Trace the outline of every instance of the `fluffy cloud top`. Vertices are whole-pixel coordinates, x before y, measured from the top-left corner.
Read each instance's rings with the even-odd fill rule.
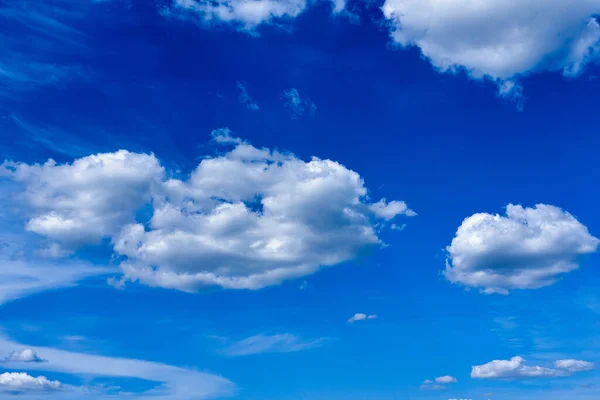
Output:
[[[23,393],[46,391],[54,391],[65,390],[67,387],[58,381],[51,381],[43,376],[34,377],[26,373],[7,372],[0,374],[0,391],[16,394]]]
[[[377,319],[378,316],[376,314],[372,314],[368,315],[363,313],[357,313],[351,317],[348,321],[349,323],[353,323],[359,321],[369,320],[373,319]]]
[[[321,267],[332,266],[353,259],[366,250],[382,245],[375,227],[400,215],[415,215],[402,201],[370,202],[364,182],[357,173],[334,161],[315,158],[307,162],[291,154],[257,148],[232,136],[228,129],[213,131],[213,143],[229,146],[229,151],[216,157],[203,159],[187,179],[165,179],[165,171],[154,155],[131,153],[124,150],[79,158],[70,164],[59,165],[51,160],[42,165],[4,162],[2,172],[23,186],[23,197],[31,215],[26,228],[52,239],[71,249],[83,244],[96,242],[105,237],[111,238],[116,252],[125,258],[122,266],[124,281],[137,280],[148,285],[192,291],[208,286],[241,289],[256,289],[313,273]],[[151,208],[154,213],[148,225],[135,222],[136,209]],[[42,252],[50,256],[61,256],[63,247],[52,246]]]
[[[321,345],[325,339],[319,339],[306,341],[293,334],[288,334],[264,335],[260,334],[239,341],[232,344],[225,350],[225,354],[232,357],[264,353],[286,353],[304,350]]]
[[[562,275],[578,268],[578,256],[595,252],[600,241],[589,233],[587,228],[567,212],[555,206],[540,204],[530,208],[509,204],[506,209],[506,216],[479,213],[465,219],[447,249],[448,257],[444,274],[449,281],[469,287],[481,288],[485,293],[506,293],[513,289],[533,289],[553,284]]]
[[[44,362],[45,360],[38,356],[34,350],[30,348],[26,348],[19,351],[13,351],[2,361],[7,362]]]
[[[474,78],[488,77],[503,82],[536,71],[562,71],[564,75],[571,76],[579,74],[587,64],[596,59],[600,53],[600,27],[596,18],[600,11],[600,2],[596,0],[565,1],[561,0],[535,0],[514,2],[503,0],[474,1],[466,0],[386,0],[383,6],[384,15],[391,21],[393,27],[391,35],[394,41],[402,46],[417,46],[434,67],[443,72],[464,68]]]
[[[149,230],[140,224],[127,225],[116,240],[115,249],[130,260],[122,266],[128,279],[141,281],[150,285],[192,291],[205,286],[218,285],[226,288],[256,289],[312,273],[322,266],[331,266],[353,259],[362,251],[381,244],[374,229],[374,222],[382,218],[374,212],[366,198],[367,191],[360,176],[337,162],[315,158],[306,163],[293,155],[256,148],[246,143],[240,143],[224,155],[202,161],[187,180],[170,179],[163,184],[163,198],[154,198],[155,208]],[[407,214],[409,209],[396,209],[384,219],[391,219],[392,215]]]
[[[531,366],[525,365],[525,360],[521,357],[516,356],[508,360],[495,360],[483,365],[472,367],[471,377],[481,379],[520,379],[567,376],[576,372],[592,370],[595,364],[584,361],[574,360],[560,360],[556,361],[553,368],[538,366]]]
[[[132,153],[122,150],[117,152],[92,155],[78,159],[70,164],[58,164],[51,159],[42,164],[29,165],[24,163],[4,162],[0,171],[0,175],[5,175],[25,185],[26,189],[22,196],[33,215],[26,225],[26,229],[71,246],[97,242],[118,232],[123,225],[133,220],[135,211],[150,200],[150,190],[152,186],[160,183],[164,172],[158,161],[153,155]],[[50,247],[43,252],[49,256],[61,255],[60,247]]]

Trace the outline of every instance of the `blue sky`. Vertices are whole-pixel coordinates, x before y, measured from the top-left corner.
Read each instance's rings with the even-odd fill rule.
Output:
[[[42,0],[0,1],[0,266],[0,398],[102,399],[112,397],[183,399],[227,398],[300,400],[597,399],[600,356],[599,238],[600,232],[597,116],[600,48],[599,1],[546,0],[473,2],[466,0],[309,1],[299,0]]]

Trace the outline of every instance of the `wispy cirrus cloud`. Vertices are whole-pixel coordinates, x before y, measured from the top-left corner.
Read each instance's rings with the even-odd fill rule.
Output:
[[[306,340],[292,334],[287,333],[283,334],[267,335],[260,334],[249,337],[233,343],[226,347],[222,353],[230,357],[243,356],[265,353],[287,353],[301,351],[320,346],[327,340],[323,338],[310,340]]]
[[[127,396],[143,399],[153,399],[160,398],[178,400],[194,398],[201,399],[220,397],[226,397],[235,393],[235,384],[219,375],[148,361],[134,359],[111,357],[61,350],[48,347],[26,346],[37,353],[45,355],[46,363],[27,363],[27,370],[67,374],[78,377],[115,378],[138,378],[155,384],[152,388],[141,392],[127,392],[115,387],[109,388],[102,386],[79,386],[65,385],[58,381],[52,381],[42,376],[33,376],[32,372],[21,374],[9,373],[0,377],[0,390],[27,395],[34,395],[41,392],[45,396],[36,398],[81,399],[84,392],[86,397],[90,396],[99,399]],[[10,352],[25,345],[17,343],[4,336],[0,336],[0,352]],[[24,369],[21,361],[10,361],[3,364],[4,369]]]

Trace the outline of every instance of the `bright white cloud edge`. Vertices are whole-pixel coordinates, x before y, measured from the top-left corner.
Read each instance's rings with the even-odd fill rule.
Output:
[[[526,360],[519,355],[508,360],[494,360],[482,365],[472,366],[471,377],[478,379],[502,379],[506,380],[521,379],[540,378],[561,377],[568,376],[574,373],[592,370],[594,368],[594,364],[590,362],[578,360],[559,360],[555,361],[553,367],[547,367],[535,365],[531,366],[526,364]]]
[[[483,213],[474,214],[463,221],[447,250],[448,257],[444,274],[449,281],[468,287],[478,288],[487,293],[499,293],[506,294],[513,289],[535,289],[554,284],[564,275],[579,268],[579,257],[596,252],[600,240],[590,234],[586,226],[579,222],[573,215],[555,206],[543,204],[538,204],[532,208],[509,204],[506,208],[506,216]]]

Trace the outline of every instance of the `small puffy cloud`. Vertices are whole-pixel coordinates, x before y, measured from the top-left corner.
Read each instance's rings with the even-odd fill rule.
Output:
[[[237,81],[236,85],[238,92],[238,101],[243,104],[249,109],[254,111],[258,111],[259,107],[257,103],[248,93],[247,84],[243,82]]]
[[[224,352],[228,356],[242,356],[263,353],[284,353],[295,352],[313,348],[322,344],[325,339],[319,339],[306,341],[295,335],[286,333],[287,334],[265,335],[258,335],[252,336],[234,343],[227,347]]]
[[[557,360],[554,364],[555,368],[558,369],[565,370],[571,373],[583,371],[588,371],[594,369],[595,365],[593,363],[585,361],[570,359],[563,360]]]
[[[357,313],[354,315],[349,319],[348,320],[349,323],[353,323],[359,321],[369,320],[373,319],[377,319],[377,315],[376,314],[372,314],[368,315],[363,313]]]
[[[154,197],[154,213],[149,225],[135,224],[126,225],[115,239],[115,251],[128,258],[121,265],[126,279],[160,287],[191,291],[210,286],[219,286],[232,289],[258,289],[311,274],[321,268],[352,260],[363,252],[383,244],[376,235],[375,224],[408,211],[403,202],[370,204],[362,178],[355,172],[334,161],[315,158],[307,162],[291,154],[257,148],[247,143],[236,143],[231,151],[217,157],[203,159],[187,180],[172,179],[165,181],[161,192]]]
[[[161,14],[166,17],[191,20],[203,25],[220,24],[228,24],[248,33],[256,34],[256,29],[260,24],[278,23],[295,18],[306,9],[308,3],[304,0],[218,0],[214,1],[196,0],[173,0],[171,3],[161,9]],[[339,7],[336,2],[336,9]]]
[[[595,364],[577,360],[559,360],[554,363],[554,368],[539,366],[530,366],[525,364],[525,360],[521,357],[517,356],[507,360],[495,360],[482,365],[472,367],[471,377],[481,379],[506,379],[504,380],[535,378],[560,377],[570,375],[577,372],[592,370]]]
[[[457,379],[451,376],[443,376],[435,378],[435,382],[443,384],[457,383]]]
[[[286,107],[290,112],[292,118],[295,119],[300,117],[306,114],[310,116],[316,112],[316,106],[310,99],[306,98],[301,98],[299,93],[296,88],[291,88],[284,91],[283,96],[284,103]]]
[[[68,386],[65,385],[58,381],[52,381],[43,376],[34,377],[26,373],[8,372],[0,374],[0,392],[10,393],[11,394],[25,394],[35,392],[59,391],[68,389]]]
[[[448,254],[444,275],[449,281],[469,287],[481,288],[485,293],[501,293],[505,294],[514,289],[535,289],[553,284],[563,275],[578,268],[579,257],[596,251],[600,240],[590,234],[587,228],[569,213],[555,206],[539,204],[532,208],[509,204],[506,209],[506,216],[483,213],[475,214],[464,220],[447,250]]]
[[[217,143],[222,144],[241,144],[243,141],[239,138],[231,136],[231,130],[227,128],[219,128],[211,132],[212,139]]]
[[[369,207],[373,213],[384,220],[388,221],[394,218],[399,215],[405,215],[410,217],[418,215],[414,211],[408,208],[405,202],[401,201],[396,201],[386,202],[386,199],[382,199],[376,203],[371,204]]]
[[[499,83],[500,95],[520,96],[520,87],[509,88],[504,83],[534,72],[545,71],[560,71],[566,76],[576,76],[589,64],[598,58],[600,51],[600,26],[596,18],[600,11],[600,3],[596,0],[581,0],[574,2],[559,0],[539,0],[512,2],[501,0],[490,0],[482,2],[475,2],[468,0],[386,0],[382,8],[385,16],[391,23],[391,36],[395,43],[403,47],[416,46],[435,68],[442,72],[453,72],[464,69],[474,79],[488,78]],[[513,90],[519,88],[519,93]]]
[[[43,164],[25,164],[5,161],[0,167],[0,174],[8,177],[23,186],[24,190],[21,196],[31,216],[26,225],[26,229],[54,240],[69,248],[92,243],[98,243],[101,239],[118,233],[123,225],[133,221],[135,212],[151,200],[151,188],[162,181],[164,170],[153,155],[133,153],[123,150],[112,153],[102,153],[77,159],[71,163],[58,164],[52,159]],[[42,251],[42,255],[51,256],[60,256],[65,249],[58,247],[51,247]]]
[[[13,351],[2,361],[7,362],[32,362],[34,363],[45,362],[45,360],[38,356],[38,355],[33,349],[29,348],[25,348],[19,351]]]
[[[456,383],[457,379],[451,376],[443,376],[435,378],[434,380],[428,379],[424,381],[420,387],[421,390],[434,390],[434,391],[447,389],[444,385],[449,384]]]

